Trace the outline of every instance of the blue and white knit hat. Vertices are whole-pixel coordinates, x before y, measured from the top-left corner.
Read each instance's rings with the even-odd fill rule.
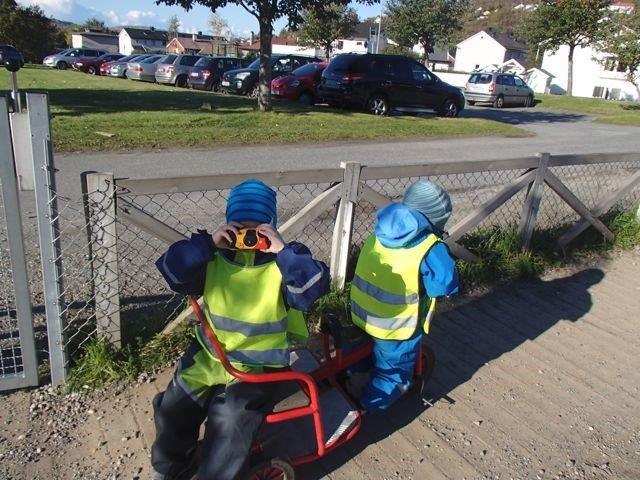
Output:
[[[227,201],[226,214],[227,222],[236,221],[236,222],[249,221],[270,224],[275,226],[277,225],[276,192],[262,181],[255,179],[249,179],[232,188]]]
[[[417,210],[427,217],[431,224],[441,231],[444,231],[444,228],[452,213],[452,205],[451,200],[447,192],[441,187],[429,181],[423,180],[419,180],[408,187],[404,195],[403,204],[413,208]]]

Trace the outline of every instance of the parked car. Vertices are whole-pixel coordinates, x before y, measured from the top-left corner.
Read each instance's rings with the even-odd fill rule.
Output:
[[[43,64],[50,67],[61,69],[66,69],[72,65],[72,63],[82,57],[96,58],[109,52],[102,50],[82,48],[70,48],[57,53],[47,56],[43,60]]]
[[[10,45],[4,44],[0,44],[0,63],[4,64],[13,60],[17,61],[20,65],[20,67],[24,66],[24,58],[21,52],[16,48]]]
[[[257,98],[259,88],[258,83],[260,60],[257,59],[245,68],[233,70],[224,73],[221,85],[223,91],[239,94],[247,94]],[[319,58],[296,55],[273,55],[271,59],[272,73],[272,79],[289,74],[294,70],[304,65],[314,62],[320,62]]]
[[[126,76],[128,79],[133,80],[151,82],[155,82],[155,72],[157,64],[165,55],[153,55],[142,59],[127,63]]]
[[[119,60],[125,56],[121,54],[105,54],[95,58],[86,57],[82,57],[72,63],[72,67],[76,70],[84,72],[89,74],[94,75],[100,74],[100,67],[103,63]]]
[[[201,57],[194,65],[191,69],[188,79],[188,83],[191,88],[219,92],[223,74],[230,70],[244,67],[248,62],[240,58],[232,57]]]
[[[521,78],[514,74],[494,72],[484,73],[479,72],[471,75],[465,86],[464,91],[467,102],[471,105],[477,103],[491,103],[496,108],[501,108],[508,104],[520,104],[526,107],[530,107],[534,105],[534,92]]]
[[[274,97],[296,101],[304,105],[313,105],[318,100],[318,87],[320,83],[322,74],[329,62],[322,62],[320,63],[311,63],[298,68],[289,75],[279,77],[273,80],[271,84],[271,92]]]
[[[138,54],[134,55],[131,55],[123,57],[117,60],[111,61],[106,62],[101,65],[99,69],[100,75],[108,75],[110,67],[114,65],[117,62],[127,62],[140,55]]]
[[[174,85],[178,87],[184,88],[188,87],[188,79],[192,68],[202,56],[198,55],[188,55],[166,55],[157,63],[155,74],[155,79],[157,83]]]
[[[127,66],[130,62],[140,61],[152,55],[149,54],[139,54],[131,57],[127,60],[121,59],[115,62],[110,65],[107,74],[108,76],[122,78],[126,78]]]
[[[421,64],[405,56],[369,54],[362,55],[352,54],[343,54],[335,57],[324,71],[319,89],[319,95],[332,106],[352,106],[366,110],[375,115],[388,115],[392,110],[403,111],[412,111],[435,110],[440,116],[455,117],[464,108],[465,98],[459,89],[442,81]]]

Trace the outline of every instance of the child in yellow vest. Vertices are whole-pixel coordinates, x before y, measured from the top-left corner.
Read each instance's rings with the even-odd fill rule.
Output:
[[[289,365],[288,338],[308,334],[301,314],[330,289],[327,265],[313,258],[308,248],[299,242],[285,243],[275,228],[277,220],[275,191],[259,180],[248,180],[231,189],[227,202],[226,222],[212,234],[202,231],[172,245],[155,263],[172,290],[188,295],[202,296],[205,315],[235,367],[245,371],[261,371],[265,368],[277,368]],[[252,384],[234,381],[216,358],[212,347],[198,325],[195,340],[180,360],[171,383],[153,401],[157,437],[152,448],[153,480],[188,479],[197,471],[200,479],[231,480],[237,478],[245,466],[254,434],[278,398],[278,384]],[[233,250],[228,247],[232,236],[242,227],[254,228],[269,239],[268,248],[261,250]],[[199,465],[195,453],[200,426],[207,420]]]
[[[423,326],[435,298],[456,294],[459,288],[455,261],[445,243],[441,241],[445,225],[451,214],[451,200],[446,191],[432,182],[421,180],[409,186],[401,203],[393,203],[378,211],[375,232],[365,242],[359,257],[350,293],[352,321],[373,338],[373,367],[370,380],[361,393],[359,400],[363,409],[372,412],[386,409],[410,387],[422,337]]]

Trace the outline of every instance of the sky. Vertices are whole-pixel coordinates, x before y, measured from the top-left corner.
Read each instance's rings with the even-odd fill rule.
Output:
[[[35,4],[41,7],[47,15],[60,20],[81,23],[88,18],[95,17],[105,22],[107,26],[126,25],[135,25],[154,26],[158,28],[166,28],[168,20],[173,14],[177,15],[181,23],[181,30],[194,33],[200,31],[207,33],[208,28],[207,21],[211,12],[206,7],[196,6],[188,12],[181,7],[161,5],[156,5],[155,0],[16,0],[21,4],[26,5]],[[259,29],[257,20],[240,6],[231,5],[217,11],[228,22],[234,34],[246,37],[253,31],[257,33]],[[365,6],[353,3],[361,18],[378,16],[383,7],[379,4],[372,6]],[[286,24],[286,20],[281,19],[274,25],[274,32],[278,33]]]

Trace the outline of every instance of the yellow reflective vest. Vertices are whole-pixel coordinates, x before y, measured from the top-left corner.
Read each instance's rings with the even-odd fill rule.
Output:
[[[221,253],[216,253],[213,260],[207,264],[205,284],[203,296],[203,308],[209,324],[220,341],[231,362],[249,366],[271,366],[276,367],[289,365],[289,337],[300,339],[308,338],[308,332],[302,312],[292,309],[287,310],[282,293],[282,275],[275,261],[260,265],[245,266],[228,261]],[[196,328],[196,336],[203,347],[215,357],[215,353],[200,328]]]
[[[420,265],[422,260],[432,247],[440,240],[436,235],[430,234],[421,243],[409,248],[388,248],[383,246],[374,234],[365,241],[359,257],[350,293],[352,321],[370,335],[376,338],[388,340],[404,340],[413,336],[420,322],[422,324],[435,307],[435,300],[420,296]],[[428,331],[428,324],[424,323],[425,331]]]

